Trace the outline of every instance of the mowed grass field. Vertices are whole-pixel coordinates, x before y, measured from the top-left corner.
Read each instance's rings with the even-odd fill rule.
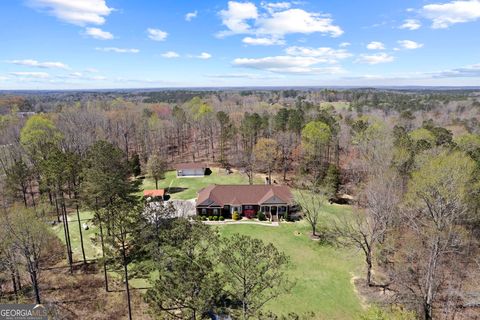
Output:
[[[164,179],[158,181],[158,185],[159,189],[165,189],[167,193],[171,196],[171,199],[180,199],[185,200],[197,198],[197,192],[201,189],[212,184],[248,184],[248,177],[244,174],[237,172],[226,174],[224,170],[217,168],[211,168],[212,173],[210,175],[203,177],[190,177],[176,178],[176,171],[168,171],[166,174]],[[148,178],[143,180],[142,189],[155,189],[155,181]],[[256,184],[264,182],[258,176],[255,180]]]
[[[254,225],[227,225],[218,227],[222,236],[229,236],[235,233],[245,234],[273,244],[291,258],[291,264],[288,270],[288,275],[291,280],[296,281],[291,293],[283,295],[266,305],[266,309],[276,313],[286,315],[291,312],[302,314],[309,312],[315,312],[315,319],[357,319],[359,313],[363,310],[361,302],[354,289],[352,278],[356,275],[360,275],[363,268],[363,261],[358,252],[327,245],[323,245],[310,239],[311,230],[308,224],[302,221],[294,223],[283,223],[278,227],[269,227]],[[342,215],[352,215],[350,208],[345,206],[326,205],[320,224],[329,224],[332,218]]]

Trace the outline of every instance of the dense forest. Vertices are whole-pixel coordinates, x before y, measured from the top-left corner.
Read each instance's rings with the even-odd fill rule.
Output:
[[[65,304],[57,303],[48,293],[57,281],[43,275],[51,268],[66,266],[61,280],[78,289],[82,297],[94,295],[98,301],[107,301],[106,292],[126,288],[129,318],[202,319],[217,314],[229,315],[236,319],[324,319],[308,313],[282,315],[263,308],[264,304],[291,289],[295,282],[285,276],[290,258],[273,245],[239,234],[224,238],[213,228],[195,219],[172,219],[178,209],[166,204],[155,206],[138,199],[142,179],[160,179],[179,162],[205,162],[214,167],[237,170],[253,184],[258,174],[277,184],[287,184],[297,192],[302,221],[312,227],[312,237],[319,245],[354,248],[364,263],[357,288],[369,305],[375,306],[358,315],[360,319],[473,319],[480,314],[480,93],[475,90],[298,89],[292,90],[224,90],[201,90],[57,92],[13,92],[0,95],[0,198],[2,206],[0,240],[0,301],[42,301],[58,319],[77,317]],[[74,227],[82,232],[80,213],[83,209],[93,212],[93,222],[98,228],[103,257],[94,261],[86,258],[83,238],[79,248],[74,248],[70,233]],[[327,226],[320,223],[319,217],[327,201],[352,207],[353,218],[339,218]],[[143,294],[129,292],[129,280],[134,274],[159,274]],[[126,311],[112,311],[112,303],[125,304],[121,294],[104,303],[110,319],[128,315]],[[114,290],[108,287],[107,265],[115,269],[122,279]],[[51,232],[52,225],[62,225],[63,234],[59,237]],[[96,280],[106,291],[88,291]],[[83,251],[83,259],[74,261],[74,250]]]

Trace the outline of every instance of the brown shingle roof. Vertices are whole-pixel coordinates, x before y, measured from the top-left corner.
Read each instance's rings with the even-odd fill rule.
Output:
[[[197,206],[219,206],[223,207],[225,205],[251,205],[274,204],[293,204],[293,196],[288,186],[264,185],[211,185],[199,191],[197,202]]]
[[[208,168],[208,166],[204,163],[199,162],[197,163],[192,162],[190,163],[183,163],[175,164],[174,166],[176,170],[187,169],[197,169]]]

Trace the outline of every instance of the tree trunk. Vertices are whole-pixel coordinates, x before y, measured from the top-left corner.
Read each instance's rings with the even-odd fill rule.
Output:
[[[12,287],[13,287],[16,303],[18,300],[18,293],[17,289],[16,276],[14,272],[11,272]]]
[[[106,267],[105,249],[104,244],[103,229],[102,224],[100,221],[99,224],[100,236],[102,252],[103,266],[104,272],[105,288],[106,292],[109,292],[108,284],[107,265]]]
[[[59,223],[61,222],[60,218],[60,214],[59,210],[58,203],[57,199],[55,197],[55,205],[57,216],[57,222]]]
[[[371,277],[372,279],[372,254],[371,250],[369,250],[366,256],[367,272],[367,284],[368,286],[372,286],[373,285],[372,282]]]
[[[83,261],[85,265],[87,263],[86,258],[84,246],[83,236],[83,232],[81,223],[79,211],[79,206],[77,202],[76,207],[77,219],[78,223],[79,231],[81,246]],[[75,197],[76,199],[76,194]]]
[[[434,293],[434,287],[435,277],[440,247],[439,249],[440,243],[440,238],[437,236],[434,241],[432,250],[431,250],[429,263],[427,272],[425,289],[426,289],[424,300],[424,314],[425,320],[431,320],[433,317],[432,313],[432,309]]]
[[[38,282],[38,278],[37,273],[34,267],[35,266],[31,266],[32,262],[29,262],[29,271],[34,291],[35,299],[36,304],[41,304],[40,294],[39,289]]]
[[[63,224],[64,234],[66,247],[67,251],[67,260],[70,268],[70,272],[73,273],[73,269],[72,262],[73,264],[72,258],[70,254],[71,250],[70,251],[70,246],[69,237],[66,224],[66,218],[64,214],[62,220]],[[59,211],[57,197],[55,197],[55,203],[58,216],[60,213]]]
[[[157,189],[158,191],[158,179],[155,179],[156,190]]]
[[[68,217],[66,209],[65,200],[62,192],[62,206],[64,221],[66,233],[67,234],[68,244],[67,248],[68,250],[68,255],[70,267],[70,272],[73,273],[73,255],[71,241],[69,230]]]
[[[27,206],[27,193],[26,189],[22,187],[22,194],[25,208],[27,208],[28,204]]]
[[[122,242],[122,250],[123,262],[124,270],[125,282],[127,297],[128,306],[128,310],[129,320],[133,319],[132,318],[130,291],[129,287],[128,274],[128,267],[125,249],[125,244],[126,243]]]

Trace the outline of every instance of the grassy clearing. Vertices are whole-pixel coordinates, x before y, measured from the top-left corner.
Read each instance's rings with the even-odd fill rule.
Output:
[[[163,179],[158,182],[158,187],[165,189],[172,199],[178,199],[187,200],[196,198],[198,190],[212,184],[248,184],[248,177],[244,174],[236,172],[229,174],[224,173],[224,170],[217,168],[211,168],[212,172],[209,176],[201,177],[176,178],[176,171],[168,171]],[[145,179],[142,185],[142,189],[155,189],[155,181],[152,179]],[[261,178],[256,178],[254,183],[262,183]]]
[[[86,259],[95,259],[101,257],[101,252],[100,245],[95,245],[94,242],[95,237],[98,232],[98,227],[94,225],[91,221],[93,217],[93,213],[89,211],[80,211],[80,217],[81,223],[87,223],[89,227],[89,230],[82,230],[85,251]],[[69,215],[69,224],[70,238],[72,245],[73,257],[75,261],[82,260],[82,255],[80,237],[80,233],[78,225],[76,212]],[[63,243],[65,243],[65,238],[63,224],[58,224],[53,227],[54,233],[60,238]]]
[[[304,222],[282,224],[277,228],[266,227],[255,225],[229,225],[219,226],[220,233],[225,237],[235,233],[245,234],[274,244],[291,258],[291,266],[288,272],[290,278],[295,280],[296,284],[291,293],[282,296],[268,304],[266,308],[280,314],[314,312],[317,319],[355,319],[362,309],[360,300],[354,290],[352,282],[352,272],[359,273],[363,264],[360,256],[355,252],[326,245],[322,245],[309,239],[310,227]],[[326,205],[321,223],[327,223],[334,217],[352,214],[348,207],[332,205]]]

